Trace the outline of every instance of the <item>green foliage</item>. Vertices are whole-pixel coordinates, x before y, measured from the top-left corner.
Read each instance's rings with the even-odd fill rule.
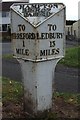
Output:
[[[64,99],[65,102],[75,104],[80,104],[80,94],[78,93],[66,93],[68,92],[64,93],[66,92],[62,93],[63,92],[59,93],[61,92],[57,92],[53,93],[54,100],[55,99],[56,99],[60,97]]]
[[[22,83],[11,80],[7,78],[2,78],[2,98],[3,102],[8,101],[14,101],[12,102],[16,101],[14,102],[20,101],[23,95],[23,88]]]
[[[77,67],[75,68],[79,67],[80,69],[80,46],[77,47],[69,48],[66,50],[65,57],[59,62],[62,64],[72,67]]]

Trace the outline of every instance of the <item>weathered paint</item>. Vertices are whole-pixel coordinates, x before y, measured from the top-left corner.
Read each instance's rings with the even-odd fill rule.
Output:
[[[40,111],[49,110],[52,106],[52,82],[54,77],[54,73],[55,67],[57,63],[60,60],[56,59],[58,60],[55,59],[54,61],[52,60],[48,61],[44,62],[46,61],[35,63],[37,62],[32,62],[30,61],[26,62],[22,60],[18,61],[20,62],[23,78],[24,88],[25,92],[24,96],[25,94],[25,109],[27,110],[28,107],[28,111],[32,113],[36,113]]]
[[[64,56],[64,49],[65,31],[65,6],[62,4],[58,4],[60,5],[58,6],[62,8],[58,8],[57,12],[54,13],[54,12],[49,16],[44,18],[44,16],[40,17],[33,17],[35,16],[29,17],[24,17],[23,14],[20,13],[19,8],[19,6],[17,10],[17,6],[16,4],[11,7],[11,12],[12,34],[13,47],[14,55],[17,57],[28,60],[35,61],[40,61],[47,60],[51,59],[60,58]],[[37,24],[38,19],[42,19],[41,18],[43,19],[38,23]],[[36,22],[31,23],[33,22],[35,18]],[[15,21],[16,18],[16,23]]]
[[[54,78],[54,73],[55,67],[57,63],[64,55],[65,51],[64,52],[65,38],[65,7],[63,4],[55,3],[50,3],[42,4],[44,3],[39,4],[35,3],[33,7],[33,4],[21,4],[20,9],[18,3],[18,7],[17,9],[17,4],[14,4],[11,8],[11,15],[12,37],[13,53],[14,55],[18,60],[21,66],[22,73],[23,77],[24,89],[25,105],[25,109],[29,111],[31,113],[35,113],[42,112],[45,110],[49,110],[52,106],[52,82]],[[27,11],[25,15],[24,13],[24,9],[23,8],[21,12],[21,8],[28,6],[32,9],[31,10],[34,8],[35,5],[41,8],[40,12],[42,13],[35,15],[29,16],[28,12]],[[58,6],[54,8],[54,13],[52,9],[54,7],[51,7],[51,12],[49,8],[47,12],[47,6],[48,8],[52,5],[53,6]],[[46,6],[44,7],[46,10],[46,14],[44,9],[43,13],[42,11],[41,11],[43,6]],[[45,13],[44,14],[44,15],[41,14]],[[35,13],[36,14],[36,10]]]

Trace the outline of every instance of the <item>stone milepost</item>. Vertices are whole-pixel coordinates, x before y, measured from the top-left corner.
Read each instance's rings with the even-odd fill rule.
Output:
[[[43,113],[43,112],[48,110],[49,111],[52,107],[52,92],[54,88],[52,88],[52,85],[54,81],[54,73],[57,62],[63,57],[64,57],[65,49],[64,51],[65,41],[65,5],[61,3],[39,3],[41,4],[35,3],[16,3],[11,6],[11,22],[12,30],[11,28],[12,36],[12,47],[14,56],[15,56],[20,64],[22,73],[22,79],[24,87],[24,101],[25,111],[29,112],[30,114],[34,114]]]
[[[44,40],[48,39],[49,41],[48,40],[48,44],[50,48],[51,49],[46,49],[40,50],[39,55],[42,56],[54,55],[57,54],[55,55],[59,54],[59,48],[55,48],[56,44],[56,39],[63,39],[63,33],[57,32],[56,33],[57,27],[57,25],[53,24],[49,24],[48,23],[47,28],[49,32],[47,33],[37,33],[39,32],[35,33],[34,32],[30,33],[26,33],[25,30],[26,26],[24,24],[22,25],[20,24],[16,27],[18,27],[18,33],[16,33],[12,34],[13,37],[11,38],[18,40],[16,39],[20,39],[22,42],[22,48],[16,48],[16,54],[20,54],[24,55],[29,56],[30,52],[29,54],[29,49],[27,49],[25,44],[25,40],[34,40],[35,39],[40,40]]]

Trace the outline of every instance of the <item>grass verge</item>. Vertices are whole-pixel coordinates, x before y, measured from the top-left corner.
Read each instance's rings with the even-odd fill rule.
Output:
[[[2,80],[2,94],[3,100],[5,103],[6,100],[10,101],[8,100],[15,101],[19,101],[22,96],[23,96],[23,91],[24,93],[23,88],[23,84],[21,82],[17,82],[13,80],[11,80],[7,78],[3,77]],[[54,95],[55,100],[57,97],[62,97],[65,101],[66,102],[73,102],[74,104],[77,103],[75,104],[79,103],[80,105],[80,94],[68,93],[64,93],[54,92],[53,97]],[[78,99],[79,97],[79,101]]]
[[[3,89],[2,94],[3,110],[3,117],[5,118],[6,116],[10,118],[14,118],[18,117],[18,118],[24,117],[26,118],[31,116],[27,116],[30,114],[26,114],[22,108],[24,107],[22,105],[24,100],[23,99],[23,87],[22,83],[11,80],[6,78],[2,78],[2,87]],[[47,114],[46,113],[46,117],[42,120],[53,119],[60,117],[64,117],[62,118],[67,117],[65,118],[69,117],[72,118],[73,116],[73,118],[77,116],[77,106],[80,106],[80,94],[67,93],[63,93],[55,92],[53,94],[54,104],[53,109],[55,109]]]
[[[80,105],[80,94],[78,93],[68,93],[62,92],[64,93],[57,92],[56,91],[53,95],[55,99],[59,97],[64,99],[64,101],[68,103]]]
[[[23,95],[23,87],[22,83],[11,80],[7,78],[2,78],[2,101],[4,102],[9,101],[16,102],[20,102]]]
[[[67,66],[72,67],[80,68],[80,46],[76,47],[74,47],[66,49],[66,53],[64,58],[58,63],[63,64]]]

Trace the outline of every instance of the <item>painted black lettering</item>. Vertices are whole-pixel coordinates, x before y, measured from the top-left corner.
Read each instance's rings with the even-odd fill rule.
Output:
[[[59,54],[59,48],[55,49],[52,49],[52,51],[51,55],[54,55]]]
[[[19,39],[19,33],[16,34],[16,39]]]
[[[52,24],[48,24],[48,30],[51,31]]]
[[[23,45],[21,46],[25,47],[25,43],[23,39]]]
[[[52,39],[53,38],[53,34],[51,33],[49,33],[49,39]]]
[[[19,54],[19,49],[16,48],[16,53]]]
[[[45,39],[45,33],[41,33],[41,39]]]
[[[23,39],[25,39],[26,38],[26,34],[24,32],[23,34]]]
[[[21,24],[18,25],[18,30],[21,31]]]
[[[23,34],[21,32],[19,35],[19,39],[23,39]]]
[[[50,55],[50,49],[47,49],[46,52],[46,56]]]
[[[25,49],[25,53],[28,57],[29,55],[29,49]]]
[[[50,47],[54,47],[55,45],[55,41],[50,41]]]
[[[57,28],[58,27],[54,24],[55,25],[49,24],[48,25],[48,30],[51,31],[51,30],[55,31]]]
[[[16,48],[16,53],[21,55],[25,55],[29,56],[29,50],[27,49],[20,49]]]
[[[56,49],[56,54],[59,54],[59,48]]]
[[[25,31],[25,25],[22,25],[22,31]]]
[[[57,33],[57,38],[60,39],[61,35],[60,37],[60,33]]]
[[[58,39],[62,38],[62,33],[57,33],[57,37]]]
[[[49,37],[49,33],[45,33],[45,39],[48,39]]]
[[[59,39],[63,38],[63,33],[59,33],[53,32],[54,33],[51,32],[49,33],[35,33],[37,34],[33,33],[16,33],[15,36],[16,38],[14,39]]]
[[[31,33],[28,34],[28,39],[32,38],[31,37]]]
[[[23,25],[19,24],[18,27],[18,31],[25,31],[25,25]]]
[[[52,51],[51,55],[54,55],[55,51],[55,49],[50,50]]]
[[[31,35],[31,39],[35,39],[35,33],[32,33]]]
[[[39,37],[39,33],[36,33],[36,34],[37,39],[41,39]]]
[[[26,39],[28,39],[28,33],[26,33]]]
[[[57,27],[54,23],[54,25],[52,25],[53,32],[54,31],[58,28]]]
[[[45,56],[45,50],[40,50],[40,56]]]
[[[56,33],[53,33],[53,37],[51,38],[56,39]]]

